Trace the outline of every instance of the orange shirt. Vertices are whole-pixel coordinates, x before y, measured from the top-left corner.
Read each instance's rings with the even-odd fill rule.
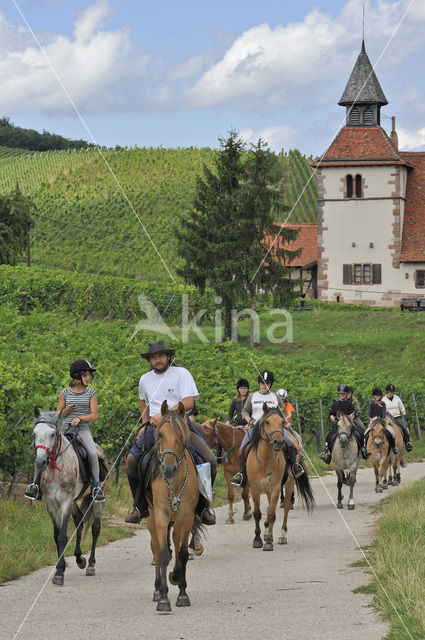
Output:
[[[294,408],[290,402],[286,402],[288,403],[284,403],[283,406],[286,412],[286,418],[290,425],[291,425],[291,421],[292,413],[295,411]]]

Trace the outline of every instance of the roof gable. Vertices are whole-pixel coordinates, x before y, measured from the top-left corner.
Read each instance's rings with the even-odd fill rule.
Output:
[[[291,241],[285,241],[280,235],[276,242],[279,243],[279,247],[293,251],[302,249],[302,254],[289,262],[287,266],[294,267],[305,267],[317,261],[317,224],[307,223],[279,225],[289,229],[299,229],[299,233],[296,239]],[[266,246],[270,247],[276,238],[268,235],[265,239]],[[271,250],[273,254],[273,247]]]

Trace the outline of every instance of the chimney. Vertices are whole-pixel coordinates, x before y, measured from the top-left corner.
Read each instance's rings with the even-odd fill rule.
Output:
[[[398,151],[398,136],[395,127],[395,116],[392,116],[391,121],[392,119],[392,129],[390,133],[389,137],[396,151]]]

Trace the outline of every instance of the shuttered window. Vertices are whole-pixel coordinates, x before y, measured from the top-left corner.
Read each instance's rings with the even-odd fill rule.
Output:
[[[343,284],[348,284],[357,285],[362,284],[366,285],[377,284],[381,284],[381,264],[367,264],[343,264]],[[425,270],[424,273],[423,287],[425,288]]]
[[[353,107],[350,114],[350,124],[353,125],[359,125],[360,123],[360,113],[357,107]]]
[[[366,125],[372,125],[373,123],[373,112],[371,108],[370,107],[366,107],[364,111],[363,119],[363,123]]]

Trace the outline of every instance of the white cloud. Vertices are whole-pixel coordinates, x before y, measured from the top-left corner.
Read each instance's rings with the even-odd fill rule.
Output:
[[[402,128],[398,128],[397,131],[400,149],[409,151],[412,150],[424,150],[423,147],[425,147],[425,126],[416,131],[408,131]]]
[[[296,128],[289,124],[284,124],[282,125],[274,125],[255,130],[251,128],[242,129],[239,133],[240,137],[249,143],[256,144],[260,138],[268,144],[273,151],[279,152],[283,149],[287,150],[294,145],[298,132]]]

